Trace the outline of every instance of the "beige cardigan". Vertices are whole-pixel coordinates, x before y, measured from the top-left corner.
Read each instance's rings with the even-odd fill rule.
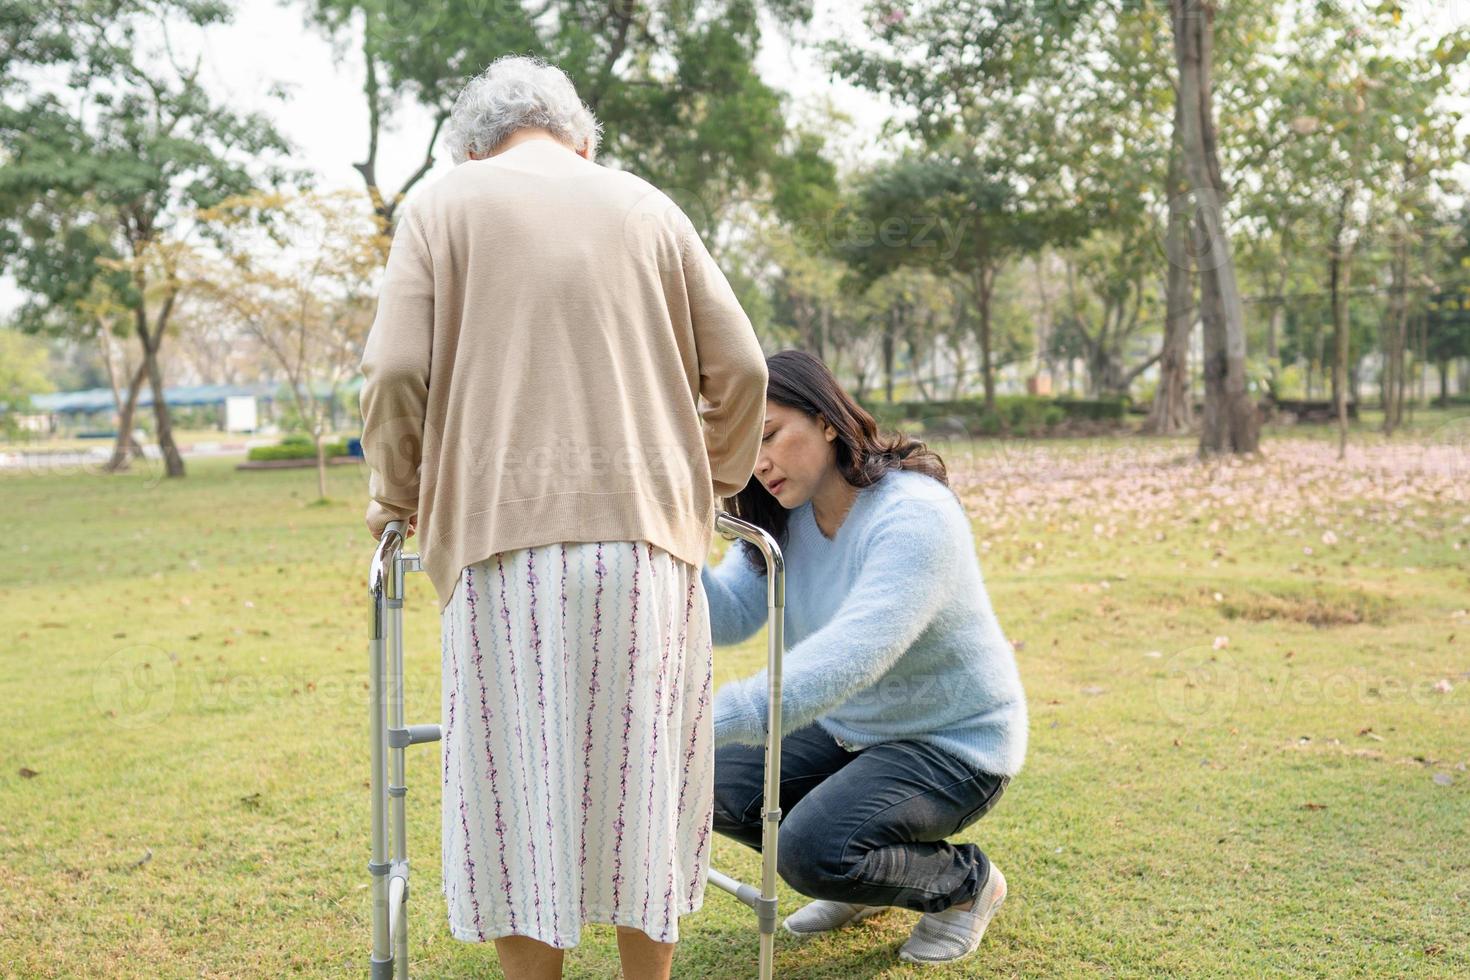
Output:
[[[767,378],[763,352],[747,316],[686,215],[668,196],[637,176],[588,161],[555,141],[536,137],[487,159],[467,161],[417,193],[399,219],[362,362],[363,449],[370,468],[368,524],[376,532],[390,519],[417,515],[418,551],[443,609],[464,567],[500,552],[561,541],[646,540],[699,568],[711,545],[717,497],[734,496],[753,474],[763,425]]]

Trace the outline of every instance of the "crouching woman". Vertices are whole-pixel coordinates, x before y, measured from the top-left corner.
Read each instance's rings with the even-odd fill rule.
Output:
[[[1006,879],[977,844],[948,840],[990,811],[1021,767],[1027,743],[1027,709],[1017,665],[985,590],[967,514],[948,484],[942,459],[906,436],[880,437],[873,418],[846,394],[822,362],[805,352],[783,351],[769,357],[765,426],[755,474],[726,508],[770,532],[784,551],[787,580],[783,677],[779,873],[793,889],[816,900],[785,919],[785,929],[802,936],[825,932],[894,906],[923,912],[899,954],[905,962],[948,963],[973,954],[1007,890]],[[765,671],[722,687],[715,697],[715,830],[759,851],[763,809],[763,745],[767,729],[767,677]],[[737,541],[719,565],[702,571],[715,644],[735,644],[753,635],[766,619],[765,568],[757,550]]]

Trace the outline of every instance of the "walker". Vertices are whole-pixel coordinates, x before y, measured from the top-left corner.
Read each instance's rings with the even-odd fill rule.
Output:
[[[423,570],[418,553],[403,553],[404,521],[388,522],[371,561],[368,584],[372,605],[370,640],[371,836],[372,938],[371,976],[373,980],[408,979],[407,911],[409,864],[406,852],[404,747],[412,744],[440,741],[442,728],[436,724],[404,725],[402,612],[405,573]],[[754,910],[759,932],[759,978],[767,980],[773,977],[775,931],[778,914],[776,896],[781,734],[781,690],[785,598],[783,557],[774,539],[760,527],[720,511],[715,526],[727,540],[743,539],[762,551],[767,567],[768,628],[768,732],[766,741],[761,883],[758,889],[710,868],[707,879]]]

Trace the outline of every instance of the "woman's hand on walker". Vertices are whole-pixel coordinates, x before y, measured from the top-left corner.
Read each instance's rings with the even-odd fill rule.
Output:
[[[370,534],[374,540],[380,540],[383,533],[388,523],[394,520],[405,520],[402,516],[395,513],[377,501],[373,500],[369,502],[365,520]],[[407,517],[406,526],[404,534],[405,539],[412,537],[416,530],[417,514],[413,514]]]

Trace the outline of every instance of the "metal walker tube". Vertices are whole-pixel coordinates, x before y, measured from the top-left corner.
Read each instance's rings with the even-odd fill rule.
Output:
[[[407,909],[409,866],[406,849],[405,784],[404,749],[407,745],[440,740],[439,725],[404,726],[403,683],[403,634],[402,613],[405,573],[422,569],[417,554],[403,554],[404,521],[390,521],[382,533],[370,567],[368,588],[372,603],[369,644],[370,671],[371,803],[371,854],[373,942],[371,973],[373,980],[408,979]]]
[[[760,938],[759,980],[771,980],[774,972],[774,940],[778,913],[776,892],[778,837],[781,814],[779,803],[781,741],[781,700],[784,641],[785,575],[783,554],[769,533],[757,526],[721,511],[716,517],[716,529],[726,535],[745,540],[759,549],[766,561],[768,614],[768,721],[765,751],[765,774],[762,837],[762,877],[759,891],[712,868],[709,873],[709,882],[728,892],[756,911]]]

